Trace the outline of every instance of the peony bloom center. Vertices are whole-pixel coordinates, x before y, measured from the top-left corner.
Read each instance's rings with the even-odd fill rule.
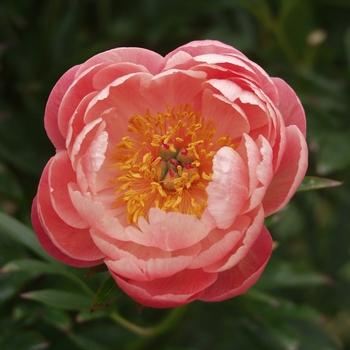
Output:
[[[116,184],[115,190],[117,195],[114,207],[125,206],[128,222],[137,224],[139,216],[147,217],[150,208],[155,207],[167,212],[171,211],[194,215],[200,218],[207,204],[207,196],[206,188],[212,176],[212,160],[218,149],[224,146],[234,147],[229,135],[216,136],[215,123],[211,120],[205,120],[201,113],[194,111],[191,105],[187,105],[174,108],[167,106],[166,112],[153,115],[148,110],[144,116],[135,115],[130,118],[127,129],[129,134],[123,137],[120,143],[118,143],[111,159],[113,163],[110,167],[116,170],[115,177],[109,181]]]

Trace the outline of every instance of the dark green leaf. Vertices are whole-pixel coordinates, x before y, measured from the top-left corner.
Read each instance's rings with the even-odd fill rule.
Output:
[[[50,261],[56,261],[50,255],[46,253],[39,243],[36,237],[34,232],[29,228],[17,220],[2,212],[0,212],[0,234],[5,234],[12,239],[28,248],[44,259]]]
[[[259,288],[270,289],[276,288],[303,287],[318,286],[332,283],[331,282],[331,278],[305,267],[300,266],[294,262],[294,264],[280,261],[276,262],[275,261],[269,263],[264,272],[257,283]]]
[[[73,273],[64,265],[56,261],[52,262],[45,262],[33,259],[24,259],[18,260],[11,261],[2,267],[0,271],[5,273],[18,272],[18,271],[29,272],[37,274],[47,274],[54,275],[58,274],[63,276],[69,279],[74,282],[88,295],[93,293],[92,291],[85,282]]]
[[[38,301],[61,309],[70,310],[85,310],[89,308],[91,304],[91,299],[85,295],[69,292],[57,290],[49,289],[41,290],[25,293],[21,295],[24,298]]]
[[[72,326],[72,320],[70,316],[67,311],[49,306],[48,306],[45,311],[43,315],[43,319],[47,322],[51,324],[58,329],[66,332],[70,330]]]
[[[300,185],[297,191],[304,191],[320,189],[324,188],[340,186],[343,183],[341,182],[329,179],[317,177],[315,176],[306,176],[303,180],[303,181]]]
[[[112,277],[110,275],[103,283],[100,287],[93,300],[93,303],[91,307],[91,312],[103,309],[111,305],[122,293],[121,289],[119,288]]]
[[[98,343],[95,341],[86,337],[75,333],[70,333],[72,334],[69,334],[70,339],[83,350],[107,350],[107,348],[99,343]]]
[[[0,334],[0,348],[3,350],[43,350],[49,348],[49,344],[47,340],[39,333],[34,331],[20,331],[12,332],[11,331],[4,335]]]

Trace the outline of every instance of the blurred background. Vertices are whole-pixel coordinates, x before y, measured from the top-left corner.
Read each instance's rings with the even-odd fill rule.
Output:
[[[319,350],[350,349],[350,68],[350,0],[114,0],[0,0],[0,212],[0,269],[0,349],[7,350],[67,349],[72,350],[158,349],[163,350],[242,349],[275,350]],[[167,321],[163,331],[151,337],[137,335],[116,323],[112,316],[113,310],[141,327],[155,326],[169,314],[169,310],[137,309],[136,304],[124,295],[113,295],[114,304],[102,310],[89,314],[93,295],[108,275],[104,272],[84,279],[85,270],[74,269],[57,264],[42,253],[31,232],[30,209],[42,169],[54,152],[43,127],[44,107],[51,89],[62,74],[73,65],[81,63],[96,53],[119,46],[135,46],[148,48],[163,55],[188,41],[208,38],[217,39],[234,46],[260,65],[271,75],[283,78],[295,89],[306,110],[310,153],[308,174],[344,181],[341,187],[297,193],[286,209],[266,220],[277,246],[269,263],[257,285],[244,295],[219,303],[195,302]],[[50,295],[37,292],[54,291]]]

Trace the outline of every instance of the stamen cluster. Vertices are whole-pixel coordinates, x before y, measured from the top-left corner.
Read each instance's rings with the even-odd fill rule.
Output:
[[[156,207],[166,211],[172,211],[190,214],[200,217],[206,206],[207,194],[205,189],[212,176],[212,159],[215,154],[219,144],[231,146],[231,140],[229,136],[221,137],[213,146],[213,140],[215,133],[215,124],[210,120],[205,122],[200,113],[195,113],[189,104],[176,110],[168,106],[166,113],[159,113],[155,116],[148,111],[144,116],[136,115],[129,120],[128,130],[131,136],[126,136],[117,144],[115,153],[112,158],[116,162],[111,166],[117,169],[116,177],[111,181],[117,184],[116,190],[117,198],[114,206],[126,205],[126,210],[128,214],[128,222],[137,224],[138,216],[146,216],[151,207]]]

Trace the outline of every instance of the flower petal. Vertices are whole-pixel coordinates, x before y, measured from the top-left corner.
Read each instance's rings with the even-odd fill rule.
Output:
[[[57,153],[52,159],[49,169],[48,179],[49,183],[51,199],[53,208],[63,221],[65,221],[70,226],[78,228],[87,228],[87,223],[80,216],[73,205],[68,190],[68,183],[76,181],[76,174],[73,170],[67,152],[62,151]]]
[[[68,130],[69,122],[72,115],[84,97],[88,95],[95,90],[92,84],[92,80],[96,73],[106,65],[99,65],[90,68],[90,69],[85,71],[77,77],[71,84],[63,97],[59,107],[58,114],[58,126],[62,135],[66,138]]]
[[[243,53],[234,48],[219,41],[215,40],[200,40],[196,41],[192,41],[174,50],[164,57],[166,62],[168,60],[180,51],[185,52],[189,54],[193,57],[204,54],[211,53],[226,53],[224,54],[231,53],[236,54],[244,57]]]
[[[249,252],[251,248],[259,236],[264,223],[264,211],[261,205],[250,213],[245,214],[245,218],[249,215],[251,220],[247,228],[241,236],[241,238],[224,257],[219,260],[217,260],[214,264],[203,267],[204,271],[209,272],[220,272],[231,268],[235,265],[239,263]],[[233,225],[232,229],[235,230],[235,225]]]
[[[228,270],[219,273],[217,281],[212,286],[208,287],[204,293],[197,299],[204,301],[221,301],[244,293],[257,281],[266,265],[272,250],[272,238],[264,225],[258,238],[245,257],[239,263]]]
[[[36,207],[37,205],[38,216],[42,227],[55,246],[65,255],[72,257],[73,259],[85,261],[83,266],[91,266],[100,263],[104,255],[96,246],[90,236],[89,228],[78,229],[71,226],[64,222],[57,214],[52,205],[51,198],[51,190],[49,184],[50,169],[53,162],[53,158],[51,158],[44,170],[38,189],[37,200]],[[52,245],[48,245],[49,249]]]
[[[247,228],[251,221],[249,217],[243,215],[238,217],[235,221],[234,225],[229,228],[225,230],[217,229],[212,230],[200,243],[202,247],[200,253],[195,257],[193,261],[188,268],[204,268],[213,264],[225,257],[228,253],[232,251],[235,246],[241,241],[242,237],[246,232]]]
[[[65,138],[61,133],[58,126],[58,111],[60,107],[61,102],[67,90],[73,82],[75,78],[76,73],[80,66],[75,66],[70,69],[61,77],[52,90],[49,97],[45,110],[44,124],[48,136],[54,145],[56,149],[61,149],[65,148]]]
[[[130,47],[125,47],[123,48],[117,48],[106,51],[98,54],[94,56],[81,65],[79,69],[78,74],[79,74],[93,66],[103,63],[107,63],[111,64],[128,62],[143,66],[152,74],[156,74],[161,71],[164,64],[163,57],[156,53],[147,49]]]
[[[214,142],[223,135],[228,135],[232,138],[233,142],[240,142],[243,133],[249,133],[249,124],[246,116],[243,110],[238,105],[223,98],[223,96],[215,93],[207,88],[203,93],[202,102],[202,110],[205,111],[205,118],[214,121],[216,132],[213,141]]]
[[[89,226],[97,231],[103,232],[113,238],[124,241],[129,241],[129,236],[125,234],[126,218],[124,222],[118,219],[120,213],[124,214],[125,207],[113,209],[111,205],[110,208],[101,201],[94,200],[94,198],[87,195],[83,196],[76,185],[70,184],[69,188],[71,200],[72,200],[73,204],[82,218],[88,222]],[[95,230],[91,230],[92,234]]]
[[[286,128],[286,147],[280,164],[273,178],[264,198],[263,203],[266,217],[267,216],[282,208],[283,206],[287,204],[290,199],[294,194],[304,177],[307,169],[308,161],[308,153],[306,141],[301,131],[295,126],[295,125],[291,125]]]
[[[125,231],[128,236],[129,234],[130,239],[139,244],[150,247],[156,247],[168,251],[173,251],[186,248],[192,246],[202,240],[209,233],[210,228],[203,223],[193,215],[171,212],[167,213],[157,208],[150,208],[148,221],[142,217],[139,218],[138,224],[139,228],[132,226],[126,227]]]
[[[58,260],[68,265],[76,267],[88,267],[101,264],[104,260],[90,261],[86,261],[72,258],[66,254],[55,245],[47,233],[44,229],[40,221],[38,213],[37,202],[37,197],[35,197],[33,201],[31,215],[32,224],[38,239],[43,248],[53,257]]]
[[[193,246],[189,248],[170,253],[157,249],[147,248],[147,251],[144,247],[131,242],[121,242],[117,243],[112,241],[110,243],[110,253],[107,255],[114,258],[105,260],[105,262],[109,269],[121,276],[138,281],[151,281],[160,278],[165,278],[172,276],[188,267],[200,249],[200,245]],[[100,248],[103,249],[102,245],[106,245],[106,240],[105,240],[99,244]],[[94,241],[98,243],[96,239]]]
[[[173,276],[166,278],[162,278],[149,282],[142,282],[125,279],[110,271],[120,288],[122,289],[135,300],[142,305],[150,307],[165,308],[172,308],[186,304],[196,299],[201,296],[206,288],[214,283],[217,278],[217,274],[209,274],[205,273],[200,269],[196,270],[184,270]]]
[[[208,199],[208,205],[206,210],[208,210],[215,220],[218,228],[226,229],[231,226],[236,217],[239,213],[248,198],[248,176],[246,166],[242,159],[236,151],[228,147],[223,147],[215,154],[213,161],[213,171],[212,180],[207,187]]]
[[[301,103],[299,99],[292,88],[283,80],[279,78],[272,78],[273,81],[278,91],[279,97],[279,103],[278,107],[283,117],[286,126],[293,125],[297,126],[304,136],[306,135],[306,124],[305,113]]]

